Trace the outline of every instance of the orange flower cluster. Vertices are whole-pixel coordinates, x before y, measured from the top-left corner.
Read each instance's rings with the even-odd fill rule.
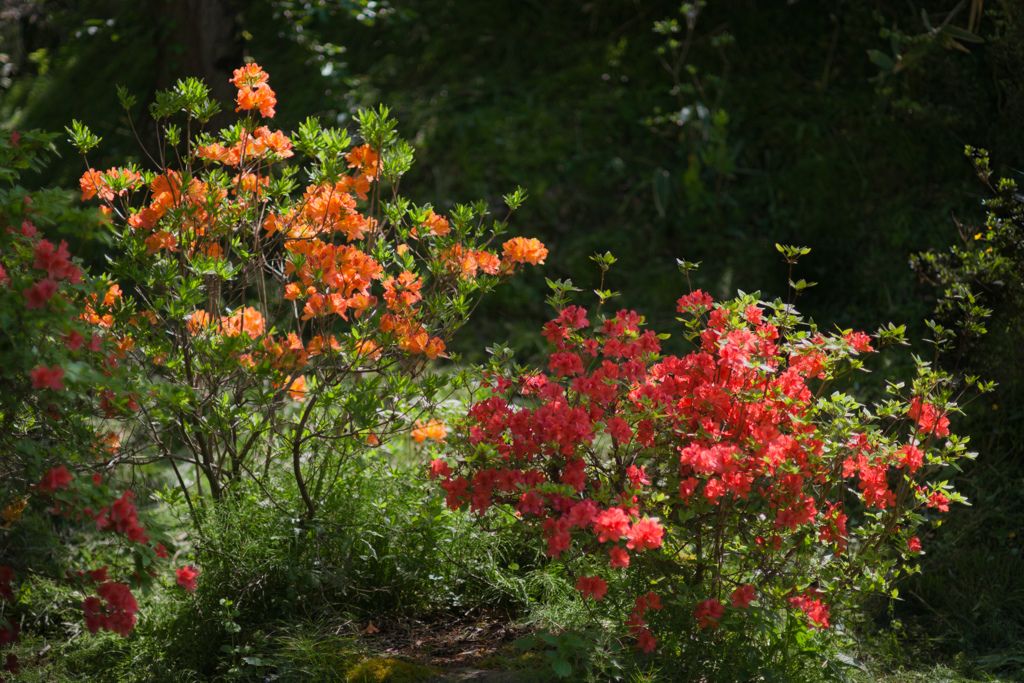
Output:
[[[250,63],[239,69],[234,70],[233,77],[230,82],[238,87],[238,91],[236,99],[238,106],[235,111],[259,109],[261,115],[266,118],[272,118],[275,114],[274,107],[277,103],[275,95],[267,83],[270,77],[255,63]]]
[[[382,316],[380,328],[383,333],[394,333],[398,340],[398,347],[413,356],[422,353],[433,360],[443,354],[446,348],[444,341],[436,337],[431,338],[423,326],[411,318],[397,316],[389,313]]]
[[[88,200],[98,195],[107,202],[112,202],[116,196],[123,196],[130,189],[134,189],[142,185],[143,181],[141,174],[126,168],[113,168],[103,173],[98,172],[91,168],[80,178],[80,186],[82,190],[82,201]],[[115,193],[111,186],[114,181],[121,181],[125,182],[125,188],[120,190]]]
[[[264,341],[264,350],[270,358],[271,366],[275,369],[291,374],[307,365],[309,356],[300,338],[294,333],[289,333],[284,340],[277,340],[268,336]]]
[[[438,215],[431,211],[426,219],[419,227],[425,228],[426,234],[437,236],[443,236],[449,234],[451,230],[447,219]],[[409,233],[414,237],[419,237],[419,228],[414,225]]]
[[[226,197],[226,191],[210,188],[198,179],[192,179],[187,189],[183,187],[180,176],[177,172],[169,170],[166,174],[156,176],[150,185],[152,199],[149,205],[129,216],[128,224],[133,230],[153,233],[145,239],[148,254],[164,249],[174,251],[178,250],[178,236],[166,230],[155,230],[159,220],[170,210],[186,206],[187,210],[179,232],[191,231],[195,237],[206,235],[213,224],[214,217],[210,215],[209,209],[218,207]],[[103,179],[119,171],[115,169],[97,177],[94,171],[87,172],[80,181],[83,189],[88,188],[83,197],[94,191],[108,201],[114,197]],[[191,241],[190,248],[196,246]]]
[[[379,173],[379,155],[368,144],[353,148],[346,156],[349,168],[358,168],[358,175],[365,178],[371,182],[375,179]]]
[[[235,311],[229,316],[222,316],[219,321],[220,325],[218,332],[228,337],[236,337],[243,333],[254,339],[262,335],[265,330],[265,322],[261,313],[253,307],[246,307]],[[188,323],[189,332],[194,335],[210,330],[215,324],[214,319],[207,311],[197,310],[192,315]]]
[[[509,263],[529,263],[532,265],[542,264],[549,252],[540,241],[532,238],[517,237],[508,241],[503,244],[503,260]]]
[[[411,431],[411,435],[416,443],[422,443],[428,438],[440,441],[443,441],[447,435],[447,430],[442,422],[432,419],[426,424],[417,420],[417,428]]]
[[[355,200],[349,192],[357,183],[349,175],[334,184],[312,185],[307,187],[300,208],[293,209],[283,216],[271,214],[264,220],[263,227],[269,237],[279,231],[294,239],[309,239],[318,235],[336,232],[344,233],[348,241],[356,241],[364,239],[367,233],[376,230],[376,222],[366,218],[357,211]],[[362,191],[356,188],[357,194],[364,198],[368,185]]]
[[[261,175],[246,172],[238,175],[235,179],[235,185],[231,192],[234,194],[254,194],[259,195],[261,189],[269,186],[269,177]]]
[[[285,380],[284,385],[288,386],[288,392],[291,399],[298,402],[304,402],[307,389],[305,374],[300,376],[294,379],[294,380],[290,377]]]
[[[187,319],[187,334],[254,340],[237,358],[245,367],[273,367],[275,386],[287,387],[293,399],[300,400],[307,390],[301,373],[311,357],[351,350],[357,363],[379,358],[384,350],[369,339],[356,340],[354,347],[330,334],[334,314],[349,322],[352,311],[357,319],[379,303],[373,293],[373,280],[382,280],[387,311],[382,311],[378,331],[387,336],[388,343],[409,354],[423,354],[432,359],[445,354],[444,340],[431,336],[417,306],[423,299],[424,280],[415,272],[407,269],[392,276],[357,243],[381,231],[376,221],[360,212],[356,201],[366,201],[383,168],[377,149],[361,144],[344,155],[349,171],[336,181],[309,185],[300,200],[269,213],[261,210],[263,232],[286,252],[284,275],[290,277],[283,298],[301,303],[301,321],[322,320],[311,329],[307,348],[296,334],[275,339],[259,310],[247,306],[222,317],[218,310],[193,312]],[[194,147],[189,162],[202,160],[235,168],[233,187],[224,189],[169,169],[149,182],[150,202],[128,215],[125,226],[143,240],[148,254],[167,251],[225,259],[223,235],[235,232],[257,209],[252,204],[270,184],[268,166],[294,155],[292,142],[280,129],[242,127],[241,136],[233,145],[222,141]],[[547,251],[538,241],[517,238],[506,243],[504,258],[484,250],[475,250],[456,243],[440,252],[441,273],[468,280],[480,274],[511,275],[518,263],[542,263]],[[236,112],[259,110],[263,117],[273,117],[277,101],[266,74],[255,62],[236,70],[231,81],[238,89]],[[143,176],[128,169],[112,169],[102,174],[90,169],[80,180],[84,200],[99,196],[108,205],[118,196],[143,184]],[[432,211],[410,231],[414,238],[445,237],[453,232],[448,219]],[[111,325],[112,315],[98,316],[90,306],[86,313],[99,324]],[[438,251],[426,244],[427,258],[438,259]],[[408,253],[409,245],[399,245],[399,253]]]
[[[96,295],[92,295],[92,300],[86,304],[80,318],[90,324],[105,328],[109,328],[113,323],[113,316],[110,312],[103,315],[99,315],[94,308],[97,299]],[[123,294],[118,284],[112,284],[107,291],[101,304],[103,308],[108,309],[116,304]]]
[[[464,248],[459,242],[440,253],[440,261],[449,273],[458,273],[462,279],[467,280],[475,279],[479,271],[492,275],[498,275],[502,269],[502,262],[497,256],[484,250],[473,250]]]
[[[219,143],[212,143],[208,145],[197,147],[195,151],[196,156],[231,166],[237,166],[244,160],[260,159],[266,157],[268,153],[272,153],[281,159],[288,158],[294,155],[290,139],[279,130],[271,132],[269,128],[264,126],[256,129],[252,134],[244,133],[239,142],[230,147],[225,147]]]
[[[307,346],[307,350],[310,357],[313,357],[327,353],[337,352],[343,349],[339,341],[332,335],[315,335]]]
[[[371,340],[365,339],[356,343],[355,348],[355,355],[357,359],[376,359],[380,357],[382,352],[379,346]]]
[[[265,330],[265,322],[261,313],[253,307],[247,307],[235,311],[230,316],[222,317],[222,325],[225,336],[234,337],[242,333],[246,334],[251,338],[255,338],[263,334]]]
[[[117,433],[110,431],[102,436],[98,436],[98,440],[96,446],[95,453],[97,458],[103,458],[115,455],[121,446],[121,441]]]
[[[384,282],[385,292],[384,296],[388,309],[395,311],[403,311],[409,309],[423,298],[420,292],[423,284],[420,277],[409,271],[404,271],[397,280],[393,277]]]
[[[377,299],[369,294],[372,281],[380,278],[383,269],[377,262],[358,249],[348,245],[333,245],[317,240],[293,240],[286,243],[285,248],[294,256],[286,265],[286,274],[297,276],[304,288],[293,282],[286,286],[285,299],[295,300],[301,296],[310,296],[303,310],[303,320],[334,313],[347,320],[347,310],[354,309],[357,318],[369,307],[375,305]]]

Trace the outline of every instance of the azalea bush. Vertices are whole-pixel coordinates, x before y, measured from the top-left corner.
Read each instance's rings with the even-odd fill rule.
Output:
[[[122,341],[128,378],[152,389],[134,397],[138,408],[123,417],[119,461],[127,464],[164,463],[170,468],[202,541],[203,505],[226,498],[240,481],[257,482],[269,504],[287,511],[303,525],[317,517],[349,460],[412,430],[418,439],[444,437],[429,415],[450,380],[429,370],[431,361],[446,357],[449,338],[467,319],[480,296],[527,264],[542,263],[547,251],[538,241],[519,237],[504,240],[505,220],[489,221],[487,205],[457,206],[448,218],[400,197],[397,185],[413,161],[411,147],[397,136],[386,109],[361,113],[357,145],[346,131],[327,128],[311,117],[291,136],[264,125],[275,115],[276,97],[265,71],[251,63],[234,72],[240,122],[212,135],[201,129],[219,107],[194,78],[158,95],[151,111],[163,133],[150,170],[129,166],[99,171],[90,168],[81,178],[82,200],[99,201],[118,245],[109,270],[119,284],[104,306],[91,308]],[[274,477],[287,475],[298,491],[298,508],[275,494]],[[101,142],[77,121],[69,132],[83,154]],[[520,206],[523,191],[506,196],[507,212]],[[130,109],[134,99],[121,91],[122,104]]]
[[[547,556],[565,564],[582,597],[607,604],[610,615],[619,614],[641,650],[653,651],[658,645],[657,624],[674,619],[659,612],[670,603],[699,629],[745,630],[791,612],[809,628],[829,629],[865,596],[886,589],[924,549],[914,529],[961,499],[948,481],[961,459],[971,457],[964,440],[950,433],[948,416],[957,410],[952,378],[921,361],[912,385],[889,384],[887,399],[867,405],[843,389],[877,347],[902,341],[902,329],[888,326],[873,336],[853,331],[825,333],[801,319],[791,305],[747,295],[718,303],[699,289],[677,300],[682,332],[694,349],[686,355],[664,355],[661,345],[667,336],[645,328],[643,317],[633,311],[603,312],[610,293],[598,290],[601,303],[593,313],[568,301],[569,283],[552,283],[557,316],[542,331],[552,347],[546,368],[511,367],[501,351],[483,382],[483,396],[471,405],[452,440],[453,454],[432,461],[431,472],[445,492],[449,508],[483,512],[496,507],[513,514],[544,543]],[[654,588],[620,596],[611,589],[627,571],[639,571]],[[800,250],[781,248],[794,258]]]
[[[108,304],[108,284],[90,276],[71,255],[67,241],[50,238],[59,230],[84,234],[97,231],[94,212],[70,208],[68,194],[53,190],[29,192],[18,184],[22,171],[39,168],[53,148],[52,135],[30,130],[0,141],[0,282],[0,447],[0,504],[4,508],[0,539],[0,648],[17,641],[23,618],[46,621],[23,596],[22,587],[33,579],[58,581],[77,592],[76,605],[88,631],[108,630],[126,636],[135,625],[138,606],[133,590],[152,588],[162,559],[168,557],[165,530],[137,508],[134,494],[114,472],[119,439],[116,419],[135,400],[119,370],[125,357],[123,345],[92,312]],[[16,655],[5,656],[6,670],[17,673],[19,665]],[[78,546],[88,546],[88,553],[76,552]]]

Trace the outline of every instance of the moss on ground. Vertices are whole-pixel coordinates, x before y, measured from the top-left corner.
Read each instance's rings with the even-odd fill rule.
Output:
[[[381,657],[366,659],[345,673],[345,680],[351,683],[403,683],[422,680],[434,675],[435,671],[428,667],[398,659]]]

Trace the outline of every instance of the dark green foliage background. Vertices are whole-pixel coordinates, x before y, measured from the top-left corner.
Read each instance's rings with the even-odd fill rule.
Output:
[[[497,210],[501,195],[520,184],[532,193],[516,227],[547,242],[552,252],[545,272],[508,290],[487,304],[468,350],[501,335],[528,341],[543,315],[541,277],[571,277],[588,288],[597,283],[589,255],[609,249],[621,259],[608,285],[623,293],[622,303],[665,323],[684,285],[674,266],[677,257],[705,263],[694,284],[724,297],[737,288],[785,297],[786,272],[772,246],[776,241],[813,247],[796,275],[819,284],[800,304],[823,325],[870,326],[881,320],[917,321],[928,310],[930,293],[917,289],[906,259],[915,251],[944,247],[958,238],[951,216],[977,217],[979,189],[960,153],[965,143],[992,149],[995,163],[1018,164],[1021,148],[1020,27],[1021,3],[1006,1],[988,9],[977,30],[987,41],[966,54],[929,40],[920,9],[939,25],[956,3],[935,2],[923,7],[883,2],[715,2],[699,16],[687,62],[697,68],[705,96],[671,96],[672,78],[654,53],[664,40],[650,29],[655,21],[679,16],[677,3],[612,0],[593,2],[473,2],[397,0],[377,21],[355,18],[360,2],[225,4],[236,11],[237,56],[251,56],[269,71],[281,105],[274,123],[289,131],[309,113],[350,121],[353,110],[381,102],[394,108],[404,134],[417,148],[417,163],[402,191],[441,208],[485,196]],[[145,17],[166,13],[166,3],[88,2],[42,4],[33,22],[5,26],[14,70],[1,108],[7,126],[61,128],[75,116],[106,139],[94,166],[129,156],[142,160],[126,118],[114,119],[114,83],[123,83],[143,98],[188,68],[187,45],[175,44],[175,23],[158,26]],[[886,73],[868,58],[868,49],[892,55],[891,41],[878,36],[883,26],[916,38],[914,61],[897,73]],[[699,103],[729,119],[718,135],[694,117],[684,126],[650,120]],[[82,169],[68,149],[64,163],[39,180],[73,184]],[[736,41],[718,50],[711,39],[728,31]],[[133,121],[146,142],[146,118],[140,108]],[[966,6],[950,20],[961,27],[969,21]]]

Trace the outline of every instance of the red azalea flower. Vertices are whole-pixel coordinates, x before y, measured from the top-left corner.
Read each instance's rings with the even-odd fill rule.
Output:
[[[700,628],[718,628],[718,623],[724,612],[724,606],[719,603],[716,599],[713,598],[699,603],[692,615],[698,619]]]
[[[63,464],[53,468],[47,472],[36,486],[37,490],[43,492],[52,494],[58,490],[68,488],[73,480],[73,477]]]
[[[23,295],[26,300],[26,307],[28,310],[45,308],[46,304],[49,300],[56,292],[58,287],[55,281],[48,279],[44,279],[23,290]]]
[[[65,373],[62,368],[55,366],[51,368],[41,365],[32,370],[30,373],[33,389],[37,389],[49,388],[55,391],[63,390],[65,386],[61,380]]]
[[[750,602],[756,599],[755,591],[755,587],[749,584],[745,584],[732,592],[730,596],[733,607],[740,608],[745,608],[749,606]]]
[[[197,584],[196,580],[199,573],[197,569],[192,565],[189,565],[176,570],[177,583],[182,586],[188,591],[191,592],[195,590]]]
[[[584,597],[591,595],[598,601],[602,600],[607,591],[607,583],[602,579],[595,577],[580,577],[575,585],[575,589],[581,592]]]

